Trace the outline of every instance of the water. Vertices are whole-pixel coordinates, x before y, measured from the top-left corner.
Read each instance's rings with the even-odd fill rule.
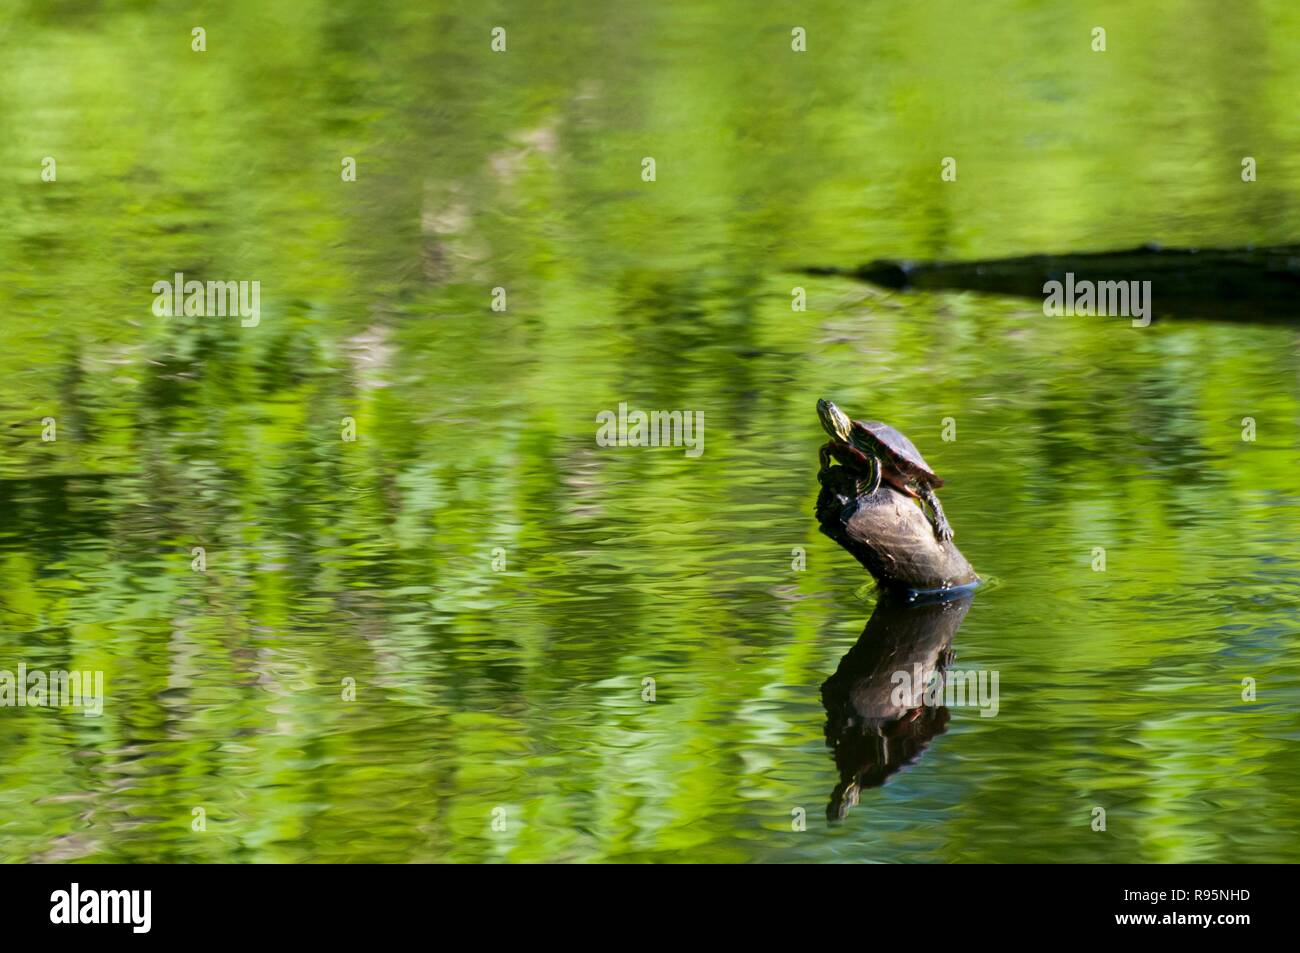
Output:
[[[1300,129],[1290,118],[1300,69],[1300,23],[1287,3],[1176,11],[1018,4],[819,4],[816,14],[738,4],[539,4],[499,11],[509,49],[495,55],[480,13],[356,3],[235,1],[199,18],[177,6],[12,4],[0,16],[9,56],[0,81],[0,170],[0,668],[103,670],[105,711],[0,708],[0,859],[7,861],[1297,861],[1300,595],[1300,338],[1286,325],[1043,317],[1035,302],[951,294],[901,296],[790,269],[897,256],[958,258],[1133,246],[1277,244],[1300,236]],[[986,578],[951,637],[903,648],[1001,678],[997,716],[956,705],[888,730],[918,741],[834,823],[841,698],[822,690],[873,615],[860,568],[814,526],[818,396],[902,429],[948,482],[941,495],[963,551]],[[619,406],[705,413],[705,451],[597,447],[595,415]],[[153,316],[151,286],[179,271],[201,280],[259,280],[261,319]],[[838,754],[870,766],[881,750],[865,735]],[[808,53],[790,52],[790,26],[808,29]],[[939,182],[941,157],[958,158],[958,181]],[[1108,52],[1089,49],[1096,24],[1108,25]],[[207,29],[207,52],[190,51],[190,26]],[[1258,159],[1258,182],[1240,181],[1244,155]],[[57,182],[40,181],[42,157],[56,158]],[[795,285],[807,288],[807,312],[790,310]]]

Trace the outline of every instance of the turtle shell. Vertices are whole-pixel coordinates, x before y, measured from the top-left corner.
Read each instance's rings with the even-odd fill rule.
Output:
[[[859,421],[852,421],[854,432],[878,450],[887,463],[897,468],[913,471],[916,476],[935,488],[943,486],[944,481],[937,476],[911,441],[895,428],[878,421]]]

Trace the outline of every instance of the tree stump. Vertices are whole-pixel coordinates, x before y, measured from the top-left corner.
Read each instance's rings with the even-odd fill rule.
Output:
[[[943,590],[976,583],[980,578],[952,541],[938,541],[925,513],[915,500],[884,484],[873,494],[857,497],[854,475],[842,465],[822,469],[818,476],[822,486],[815,512],[822,533],[837,542],[860,562],[884,588],[899,590]]]

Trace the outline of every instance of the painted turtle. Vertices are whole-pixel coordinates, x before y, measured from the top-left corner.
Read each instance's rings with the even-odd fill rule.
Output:
[[[859,474],[858,491],[861,496],[873,493],[883,481],[906,495],[919,499],[928,506],[936,537],[941,540],[951,540],[953,533],[934,490],[945,483],[936,475],[909,439],[895,429],[881,422],[852,420],[831,401],[820,399],[817,403],[818,416],[831,439],[820,450],[819,457],[823,470],[832,458]]]

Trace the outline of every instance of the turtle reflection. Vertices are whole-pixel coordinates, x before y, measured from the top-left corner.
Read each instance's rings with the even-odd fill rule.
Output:
[[[951,643],[970,606],[972,594],[968,591],[940,601],[913,603],[905,596],[883,593],[858,642],[841,660],[837,670],[821,686],[822,701],[827,713],[825,734],[828,746],[832,748],[840,779],[832,794],[826,814],[831,821],[842,819],[858,801],[862,789],[880,786],[896,771],[918,758],[934,737],[946,730],[950,715],[943,705],[921,705],[919,699],[900,699],[898,672],[905,672],[914,684],[927,682],[937,673],[941,678],[953,662]]]

